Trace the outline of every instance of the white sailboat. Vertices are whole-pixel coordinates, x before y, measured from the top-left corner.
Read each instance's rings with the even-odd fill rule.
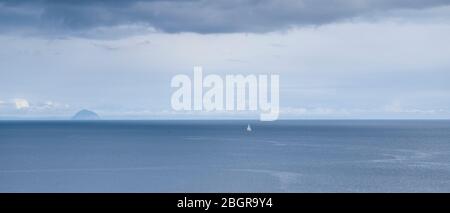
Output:
[[[248,124],[247,129],[246,128],[247,132],[251,132],[252,130],[250,124]]]

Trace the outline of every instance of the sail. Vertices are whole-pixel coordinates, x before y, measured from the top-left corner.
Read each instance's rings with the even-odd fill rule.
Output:
[[[252,131],[252,130],[249,124],[248,124],[247,129],[247,131],[250,131],[248,132]]]

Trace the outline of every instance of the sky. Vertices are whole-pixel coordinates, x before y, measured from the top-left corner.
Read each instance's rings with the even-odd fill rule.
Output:
[[[171,110],[170,100],[174,89],[170,87],[171,78],[178,74],[192,75],[194,66],[202,65],[204,74],[217,74],[223,76],[229,74],[280,74],[280,119],[446,119],[450,118],[450,24],[450,0],[296,0],[276,1],[272,0],[164,1],[112,1],[0,0],[0,119],[66,119],[82,109],[94,110],[104,119],[170,119],[257,118],[255,112],[180,112]]]

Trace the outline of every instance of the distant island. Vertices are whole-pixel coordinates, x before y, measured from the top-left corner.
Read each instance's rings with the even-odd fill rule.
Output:
[[[94,112],[89,110],[83,109],[75,114],[72,118],[72,120],[99,120],[100,118],[100,116]]]

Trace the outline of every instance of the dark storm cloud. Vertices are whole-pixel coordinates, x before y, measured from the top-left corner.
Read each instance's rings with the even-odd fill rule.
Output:
[[[182,1],[166,1],[162,0],[148,1],[125,1],[117,0],[113,1],[101,0],[32,0],[28,1],[22,0],[0,0],[0,32],[31,31],[53,34],[76,34],[99,28],[105,28],[123,25],[134,25],[154,28],[158,30],[171,33],[184,32],[211,33],[246,32],[267,32],[286,29],[294,26],[319,25],[371,14],[381,14],[385,12],[400,9],[422,9],[450,4],[450,0],[277,0],[230,0],[198,1],[194,0]]]

